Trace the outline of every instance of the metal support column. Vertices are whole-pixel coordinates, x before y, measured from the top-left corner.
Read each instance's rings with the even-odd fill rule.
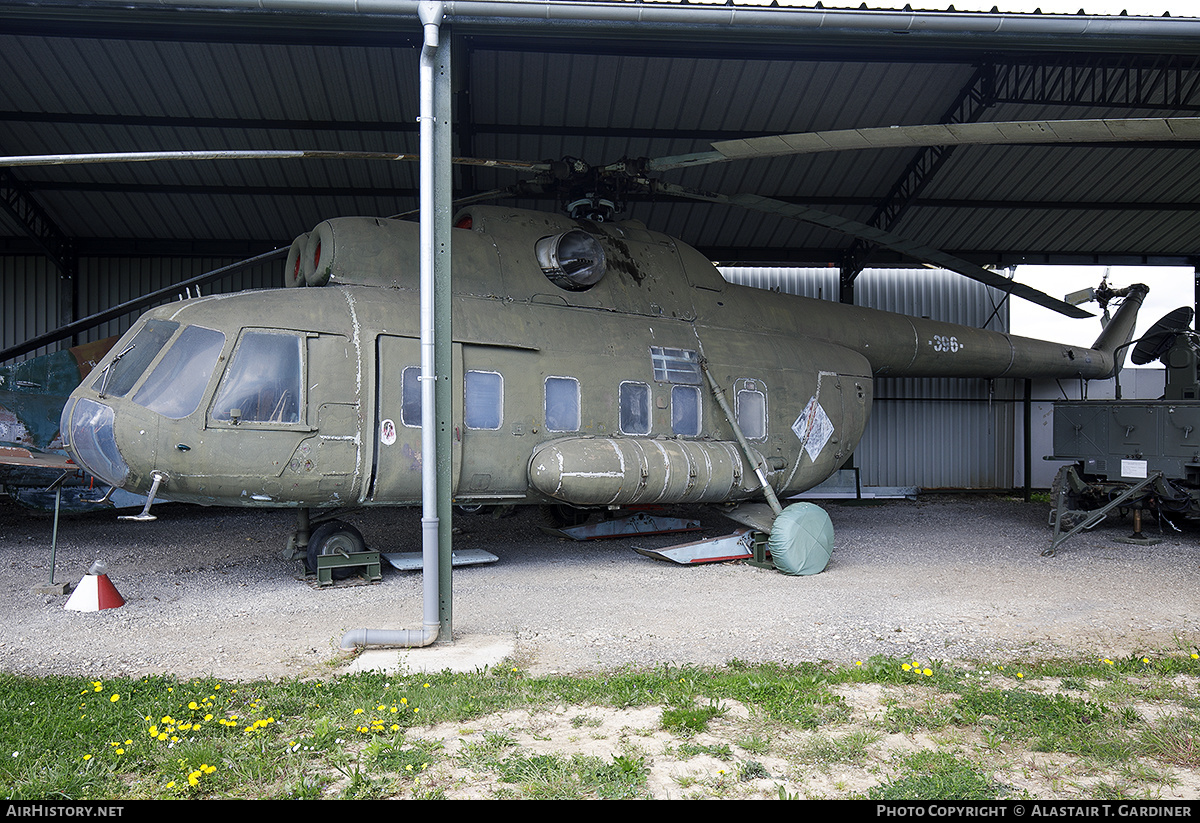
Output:
[[[439,524],[439,615],[441,627],[438,643],[452,643],[452,493],[453,379],[451,309],[452,301],[451,264],[452,178],[452,144],[451,121],[452,104],[451,49],[452,39],[448,27],[444,25],[435,57],[434,98],[435,123],[434,132],[434,340],[436,433],[437,509]]]

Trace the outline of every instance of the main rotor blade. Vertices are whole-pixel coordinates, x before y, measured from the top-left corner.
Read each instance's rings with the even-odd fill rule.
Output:
[[[753,194],[727,195],[690,189],[679,185],[659,183],[657,190],[664,194],[711,202],[737,206],[755,211],[813,224],[868,241],[873,244],[890,248],[918,261],[953,271],[1001,291],[1012,294],[1070,317],[1079,318],[1093,317],[1091,313],[1023,284],[1016,283],[997,273],[931,247],[925,246],[893,233],[823,211]]]
[[[1200,141],[1200,117],[1022,121],[898,126],[774,135],[712,143],[713,151],[659,158],[648,161],[647,170],[655,172],[740,160],[867,149],[971,145],[1104,143]]]
[[[358,151],[290,150],[232,150],[97,153],[13,156],[0,157],[0,167],[15,167],[181,161],[257,160],[269,159],[318,159],[381,160],[415,162],[419,160],[419,155]],[[510,169],[525,172],[548,172],[552,166],[546,163],[508,160],[456,157],[451,162],[457,165]]]

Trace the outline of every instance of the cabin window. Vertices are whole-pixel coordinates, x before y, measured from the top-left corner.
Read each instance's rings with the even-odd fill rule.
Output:
[[[137,332],[130,343],[122,348],[114,349],[116,353],[94,382],[91,387],[102,396],[124,397],[145,371],[179,327],[178,323],[165,320],[149,319]]]
[[[578,431],[581,424],[580,391],[579,381],[569,377],[547,377],[545,383],[545,425],[548,431],[565,432]]]
[[[248,422],[286,424],[300,423],[301,338],[295,334],[248,331],[243,334],[223,380],[212,410],[213,419],[238,424]]]
[[[620,385],[619,394],[619,427],[621,432],[625,434],[648,434],[651,429],[651,393],[650,386],[644,383],[636,382],[625,382]]]
[[[411,427],[420,427],[422,423],[422,390],[420,380],[421,368],[417,366],[409,366],[402,371],[402,395],[401,420],[403,425]]]
[[[495,430],[500,428],[502,419],[503,397],[503,378],[499,373],[487,371],[467,371],[465,379],[465,396],[464,417],[467,428],[476,429]]]
[[[697,386],[672,386],[671,399],[672,430],[675,435],[698,436],[701,431],[701,392]]]
[[[695,385],[702,383],[699,360],[696,352],[692,350],[672,348],[651,347],[652,363],[655,381],[660,382],[691,384]]]
[[[224,333],[197,326],[188,326],[180,334],[132,398],[134,402],[171,419],[181,419],[192,414],[200,404],[226,340]]]
[[[766,397],[764,391],[759,390],[753,381],[746,381],[746,386],[737,390],[735,413],[739,428],[748,440],[765,439],[767,430]]]

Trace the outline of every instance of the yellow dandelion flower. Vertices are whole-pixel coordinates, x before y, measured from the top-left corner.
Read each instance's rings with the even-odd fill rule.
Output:
[[[427,682],[423,684],[423,688],[430,688],[430,684]]]
[[[165,788],[170,789],[174,788],[176,784],[175,781],[171,781],[166,784]]]
[[[194,701],[190,701],[188,705],[189,709],[194,711],[199,709],[199,705]]]
[[[90,754],[85,754],[82,759],[85,761],[92,759],[92,754],[88,753]]]
[[[902,663],[902,668],[904,671],[908,671],[912,670],[912,666],[908,663],[904,663],[903,665]]]
[[[116,693],[114,693],[110,698],[110,702],[115,702],[119,701],[120,697],[120,695]]]
[[[924,668],[921,673],[925,676],[930,677],[928,676],[932,676],[932,670],[928,668]]]

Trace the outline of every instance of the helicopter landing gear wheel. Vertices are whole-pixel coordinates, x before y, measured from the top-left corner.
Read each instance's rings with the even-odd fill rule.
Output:
[[[565,504],[547,504],[542,507],[543,515],[547,523],[553,528],[558,529],[569,528],[582,525],[589,520],[593,512],[587,509],[581,509]]]
[[[354,527],[341,521],[334,520],[323,524],[314,529],[310,536],[307,551],[309,571],[316,574],[318,566],[318,557],[331,554],[344,555],[359,553],[366,550],[365,541],[359,531]],[[353,574],[353,567],[332,568],[331,573],[333,579],[345,579]]]

